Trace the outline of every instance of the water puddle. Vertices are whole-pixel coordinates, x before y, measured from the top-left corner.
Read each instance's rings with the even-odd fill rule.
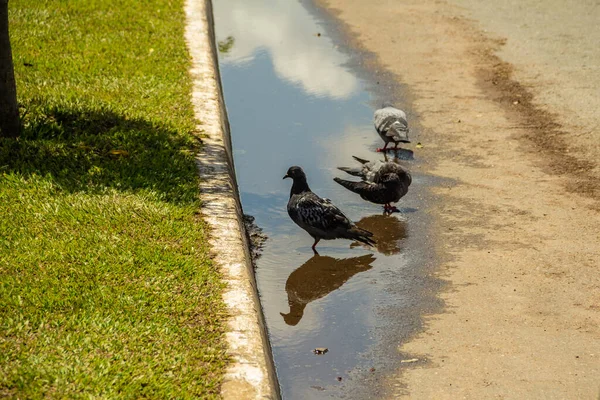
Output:
[[[383,216],[381,207],[364,201],[331,180],[336,176],[347,178],[336,166],[356,166],[353,155],[372,160],[384,157],[373,150],[381,144],[372,124],[373,109],[384,100],[377,94],[368,72],[357,67],[360,55],[353,55],[333,33],[334,28],[311,5],[289,0],[216,0],[214,4],[216,29],[220,50],[220,66],[231,129],[236,171],[244,212],[253,216],[268,238],[256,266],[257,281],[283,397],[287,399],[364,398],[383,395],[386,389],[382,382],[397,371],[404,356],[398,350],[398,346],[420,328],[422,311],[437,306],[433,297],[438,285],[427,276],[434,261],[427,232],[426,194],[423,188],[432,182],[413,167],[418,164],[407,151],[399,162],[413,170],[413,182],[408,195],[397,205],[403,213]],[[312,238],[291,221],[286,211],[291,181],[281,179],[291,165],[302,165],[313,192],[330,199],[360,226],[373,232],[378,243],[374,249],[345,240],[321,241],[318,247],[320,255],[315,257],[311,250]],[[312,349],[326,347],[327,353],[317,356]],[[411,132],[419,133],[415,125]]]

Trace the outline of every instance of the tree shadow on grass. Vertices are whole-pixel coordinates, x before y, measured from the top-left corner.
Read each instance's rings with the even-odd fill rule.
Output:
[[[21,137],[17,139],[0,139],[0,173],[18,173],[26,178],[37,174],[51,179],[60,189],[71,192],[102,193],[110,188],[133,193],[143,191],[158,195],[162,200],[179,203],[190,203],[197,200],[197,174],[193,153],[198,150],[199,140],[174,128],[142,119],[129,118],[107,109],[66,110],[58,107],[48,108],[33,104],[24,120],[24,127]]]

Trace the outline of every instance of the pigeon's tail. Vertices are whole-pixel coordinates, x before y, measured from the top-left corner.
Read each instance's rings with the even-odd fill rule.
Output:
[[[377,243],[372,239],[373,233],[363,229],[356,226],[354,226],[349,230],[347,231],[348,235],[347,238],[355,240],[373,247]]]
[[[352,156],[354,159],[362,164],[365,164],[369,162],[369,160],[362,159],[358,157],[354,156]]]
[[[344,180],[336,177],[335,176],[334,181],[351,191],[358,194],[361,194],[365,188],[367,184],[364,182],[355,182]]]
[[[338,167],[338,169],[347,173],[354,176],[361,177],[363,176],[362,169],[363,168],[354,168],[342,167]]]
[[[407,125],[399,121],[395,121],[390,127],[386,135],[392,137],[395,142],[411,143],[408,136],[409,130]]]

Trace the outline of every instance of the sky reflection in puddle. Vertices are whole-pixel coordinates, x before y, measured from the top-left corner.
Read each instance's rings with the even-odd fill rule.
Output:
[[[405,250],[411,237],[411,225],[403,215],[382,216],[382,207],[367,203],[334,182],[332,177],[345,175],[336,167],[353,165],[352,155],[372,160],[383,157],[373,151],[380,141],[372,126],[373,100],[364,83],[345,67],[347,56],[336,48],[324,29],[301,3],[294,1],[215,0],[214,5],[217,40],[221,43],[220,66],[231,129],[236,171],[244,212],[253,216],[268,238],[262,255],[257,263],[257,281],[284,398],[309,399],[356,396],[355,388],[365,383],[358,377],[380,362],[373,350],[378,330],[388,326],[377,310],[382,306],[411,303],[410,295],[389,290],[387,285],[401,278],[408,265]],[[312,191],[331,200],[351,219],[374,232],[379,243],[371,249],[344,240],[322,241],[319,245],[320,256],[315,257],[311,251],[312,239],[291,221],[286,211],[291,181],[281,179],[291,164],[304,167]],[[411,210],[418,208],[417,200],[409,197],[398,205]],[[311,353],[315,347],[328,347],[330,352],[320,357]]]
[[[277,77],[301,88],[311,96],[341,99],[348,98],[359,90],[359,82],[353,74],[339,67],[346,61],[346,57],[340,53],[330,39],[323,35],[317,36],[322,30],[314,19],[299,2],[288,0],[255,1],[239,0],[215,1],[215,17],[218,22],[218,41],[225,45],[233,40],[230,50],[221,54],[221,65],[235,65],[240,66],[255,62],[263,52],[268,54]]]

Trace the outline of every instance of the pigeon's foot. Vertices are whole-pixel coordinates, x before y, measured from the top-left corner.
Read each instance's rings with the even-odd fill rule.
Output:
[[[377,148],[376,152],[385,152],[390,150],[390,149],[386,147],[390,144],[389,143],[385,143],[384,147],[382,148]]]
[[[400,210],[396,207],[389,204],[386,204],[382,207],[384,207],[384,213],[388,213],[390,214],[396,212],[400,212]]]

